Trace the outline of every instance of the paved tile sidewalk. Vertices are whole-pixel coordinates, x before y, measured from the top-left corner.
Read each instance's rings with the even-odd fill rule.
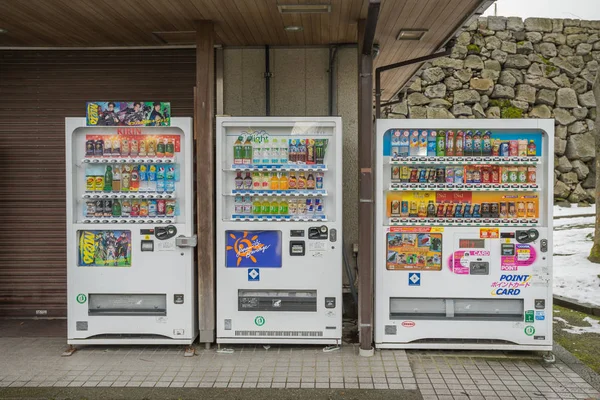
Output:
[[[234,354],[224,354],[198,348],[196,357],[183,357],[183,347],[152,346],[128,347],[83,347],[70,357],[60,357],[66,347],[64,338],[0,338],[0,387],[170,387],[263,388],[401,389],[416,390],[417,386],[405,351],[401,350],[378,352],[371,358],[358,357],[358,346],[345,345],[340,350],[328,353],[323,353],[323,346],[273,346],[268,350],[260,346],[234,346]]]
[[[489,399],[593,399],[600,398],[600,393],[563,363],[547,364],[538,359],[522,360],[524,359],[500,358],[492,359],[493,353],[486,353],[487,358],[470,356],[468,352],[456,353],[446,352],[410,351],[408,356],[414,371],[419,389],[425,400],[466,399],[464,400]]]

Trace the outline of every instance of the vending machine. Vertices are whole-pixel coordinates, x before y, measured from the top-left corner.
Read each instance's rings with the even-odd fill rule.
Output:
[[[191,118],[171,118],[169,126],[117,126],[109,115],[109,125],[89,126],[84,118],[66,118],[67,254],[68,344],[191,344],[197,335],[194,263],[193,259],[195,242],[193,213],[192,122]]]
[[[389,120],[377,120],[376,288],[375,343],[377,348],[406,348],[552,350],[552,220],[554,161],[553,141],[554,121],[537,119],[521,120]]]
[[[217,192],[221,199],[217,203],[217,343],[259,343],[340,344],[342,335],[342,164],[341,151],[342,147],[341,118],[335,117],[295,118],[279,117],[217,117]]]

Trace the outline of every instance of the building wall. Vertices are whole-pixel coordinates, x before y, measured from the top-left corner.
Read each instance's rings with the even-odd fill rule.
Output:
[[[555,143],[555,175],[554,194],[556,199],[567,199],[571,202],[594,201],[595,189],[595,162],[594,131],[597,112],[592,87],[600,63],[600,21],[530,18],[524,21],[517,17],[482,17],[460,34],[450,57],[440,58],[425,66],[412,84],[406,88],[406,101],[390,109],[389,118],[554,118],[556,122]]]
[[[270,52],[271,90],[271,116],[328,116],[328,104],[329,48],[271,48]],[[358,166],[357,159],[358,131],[357,120],[358,106],[357,51],[356,47],[343,47],[338,50],[335,67],[336,83],[334,90],[334,114],[342,117],[343,129],[343,197],[344,238],[347,254],[351,254],[352,244],[358,242],[357,202],[358,198]],[[265,62],[265,50],[261,48],[224,48],[224,113],[228,115],[264,116],[266,112]]]
[[[0,294],[0,316],[33,316],[62,317],[66,316],[65,138],[65,117],[85,117],[85,102],[92,100],[158,100],[171,102],[173,117],[193,117],[193,89],[195,82],[195,50],[128,50],[112,51],[0,51],[0,169],[4,172],[0,189]]]

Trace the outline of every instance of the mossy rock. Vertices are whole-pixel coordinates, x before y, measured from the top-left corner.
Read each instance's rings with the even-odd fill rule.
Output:
[[[557,68],[555,66],[551,65],[547,65],[545,69],[545,72],[546,76],[547,76],[554,72]]]
[[[474,54],[472,53],[479,54],[481,53],[481,47],[475,44],[469,44],[467,47],[469,54]]]
[[[511,104],[509,100],[505,99],[493,99],[489,101],[489,106],[492,107],[497,107],[504,108],[511,107]]]
[[[519,108],[512,106],[508,106],[510,107],[502,107],[501,110],[501,118],[508,119],[515,119],[522,118],[523,116],[523,110]]]

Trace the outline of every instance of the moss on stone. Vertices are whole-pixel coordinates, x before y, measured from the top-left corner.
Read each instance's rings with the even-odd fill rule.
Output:
[[[510,119],[515,119],[522,118],[523,116],[523,110],[519,108],[512,106],[508,106],[510,107],[502,107],[501,110],[501,118]]]
[[[549,60],[541,55],[539,55],[537,56],[541,59],[539,60],[546,65],[551,65],[551,64],[550,60]]]
[[[545,69],[545,73],[547,77],[549,75],[557,69],[555,66],[551,65],[547,65]]]
[[[524,45],[525,41],[518,41],[516,44],[520,46]]]
[[[488,106],[495,107],[506,108],[511,106],[511,104],[509,100],[503,99],[492,99],[491,101],[490,99]]]
[[[600,245],[594,244],[590,252],[590,254],[588,258],[589,261],[593,263],[600,263]]]
[[[481,51],[481,47],[475,44],[470,44],[467,46],[467,50],[472,53],[477,53],[478,55]]]

